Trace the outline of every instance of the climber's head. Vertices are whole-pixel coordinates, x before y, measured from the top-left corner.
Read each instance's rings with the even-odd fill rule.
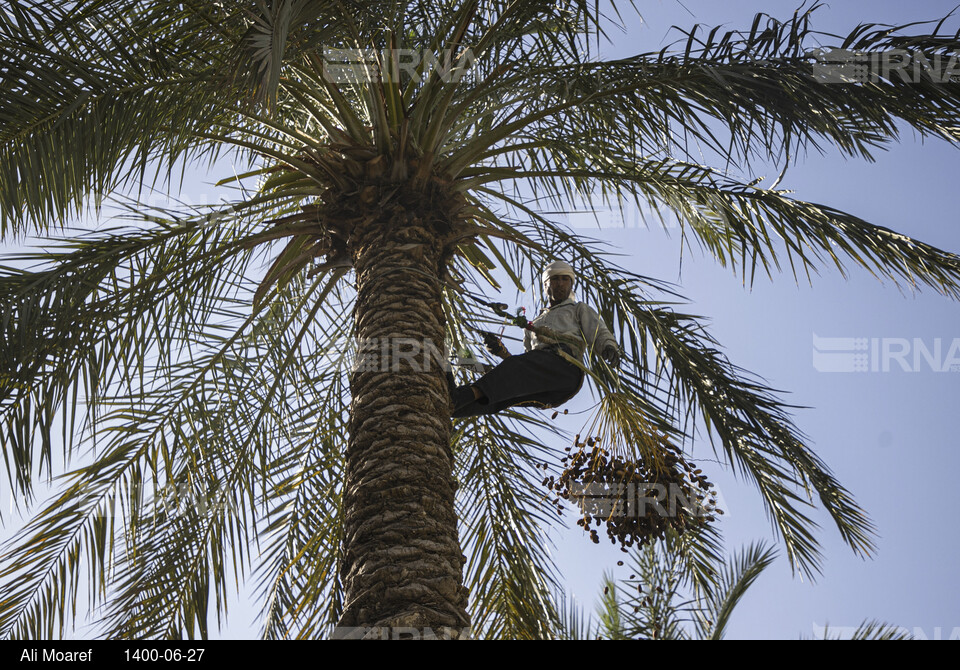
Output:
[[[545,292],[551,304],[556,304],[571,297],[576,276],[574,270],[568,263],[561,261],[554,261],[545,268],[542,274],[542,280]]]

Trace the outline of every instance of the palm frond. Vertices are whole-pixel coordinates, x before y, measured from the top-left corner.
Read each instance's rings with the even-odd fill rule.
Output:
[[[605,574],[602,581],[603,590],[597,610],[599,636],[612,640],[622,640],[629,639],[625,630],[625,623],[622,616],[621,606],[617,594],[617,585],[610,574]]]
[[[11,257],[18,264],[41,263],[40,269],[3,268],[0,278],[0,312],[3,316],[3,382],[0,393],[0,416],[5,427],[0,438],[11,482],[29,498],[33,464],[50,464],[56,415],[62,417],[62,437],[66,455],[74,452],[77,419],[95,422],[97,409],[114,385],[131,386],[143,381],[145,361],[155,355],[160,367],[174,360],[201,324],[228,317],[245,285],[243,276],[252,256],[241,247],[244,226],[211,226],[206,217],[180,222],[169,220],[148,230],[114,229],[55,246],[51,250]]]
[[[654,543],[632,553],[629,568],[634,574],[612,587],[608,584],[605,588],[610,606],[615,606],[618,625],[614,632],[623,639],[666,640],[690,639],[689,624],[696,612],[696,601],[687,596],[684,588],[686,579],[682,553],[672,551],[671,542],[676,538],[669,533],[663,542]],[[611,600],[610,593],[616,591],[617,597]]]
[[[763,543],[755,543],[737,552],[720,567],[716,580],[706,591],[704,599],[704,617],[699,625],[703,626],[703,634],[705,638],[716,640],[722,639],[727,625],[734,610],[747,591],[765,569],[774,561],[776,554],[772,549],[765,547]]]
[[[539,470],[543,462],[556,459],[556,453],[527,433],[532,428],[549,428],[544,421],[525,415],[515,414],[510,417],[494,416],[462,423],[455,440],[458,465],[455,474],[459,482],[458,505],[464,550],[469,559],[464,581],[471,594],[474,636],[495,639],[541,639],[554,637],[558,615],[554,594],[558,586],[558,573],[549,552],[545,552],[546,532],[559,511],[544,488],[538,488],[532,470]]]
[[[264,531],[265,540],[259,559],[261,566],[260,590],[263,595],[263,639],[314,639],[328,635],[339,617],[342,606],[342,594],[338,577],[342,533],[340,515],[342,459],[338,442],[342,439],[339,431],[335,432],[342,420],[335,417],[318,416],[317,428],[305,434],[304,439],[316,445],[294,458],[286,454],[277,463],[277,472],[286,474],[286,478],[277,477],[276,490],[270,492],[274,507]]]
[[[135,6],[113,1],[93,1],[76,10],[26,1],[8,2],[8,10],[20,20],[5,22],[0,30],[0,51],[8,68],[0,94],[3,131],[0,138],[0,234],[23,232],[29,223],[41,229],[66,219],[69,212],[80,213],[89,194],[97,204],[116,187],[146,176],[150,159],[160,154],[172,159],[194,152],[198,145],[184,138],[191,130],[201,129],[225,111],[216,98],[241,96],[226,78],[215,73],[225,70],[223,62],[206,62],[198,54],[207,53],[218,36],[191,12],[170,12],[166,2],[151,2]],[[164,135],[162,128],[186,131],[178,140],[174,134]],[[125,163],[131,168],[123,173],[115,168]]]
[[[98,460],[71,473],[63,492],[15,538],[2,556],[3,598],[9,605],[0,624],[4,636],[25,637],[54,629],[56,613],[45,606],[54,597],[77,606],[76,579],[85,569],[94,605],[108,593],[108,583],[119,590],[111,595],[113,619],[105,622],[111,635],[204,636],[209,631],[205,604],[210,598],[220,611],[226,601],[226,568],[242,576],[250,560],[245,547],[258,530],[253,497],[272,453],[292,438],[286,426],[290,416],[314,413],[315,399],[296,391],[306,368],[294,354],[303,347],[322,352],[331,346],[312,319],[323,302],[322,298],[305,311],[303,305],[329,291],[337,279],[320,277],[298,295],[286,293],[273,302],[274,309],[248,317],[227,337],[216,334],[222,325],[206,326],[206,351],[185,348],[179,360],[144,369],[146,382],[127,396],[115,395],[98,403],[105,409],[90,435],[101,435]],[[154,489],[186,497],[185,510],[170,514],[161,495],[143,503],[144,484],[153,484]],[[87,566],[75,559],[81,546],[99,547],[86,558]],[[126,511],[126,523],[104,525],[115,516],[114,505]],[[154,382],[158,374],[171,380],[165,385]],[[48,533],[57,534],[58,542],[50,542]]]
[[[575,599],[569,596],[563,596],[556,598],[561,604],[559,612],[559,619],[558,638],[562,640],[588,640],[596,637],[594,630],[595,626],[590,615],[585,614],[582,608]]]
[[[899,641],[906,640],[911,640],[915,638],[906,629],[876,620],[868,620],[863,622],[854,629],[831,629],[829,625],[825,625],[819,633],[823,636],[815,639],[832,640],[895,640]]]
[[[312,412],[304,412],[291,440],[297,446],[279,454],[267,469],[271,485],[263,494],[268,513],[259,558],[259,590],[263,597],[263,638],[268,639],[313,639],[329,635],[342,609],[342,595],[339,580],[343,454],[342,445],[348,403],[342,379],[325,374],[306,383],[324,402],[315,404]],[[349,349],[343,346],[347,333],[345,312],[331,326],[327,340],[335,345],[319,352],[337,370],[344,371],[349,361]]]

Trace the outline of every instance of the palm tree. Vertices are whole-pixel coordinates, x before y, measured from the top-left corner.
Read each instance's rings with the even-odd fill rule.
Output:
[[[682,537],[673,533],[667,534],[662,543],[649,545],[630,553],[630,563],[622,568],[631,572],[630,577],[617,580],[609,575],[605,576],[596,621],[585,617],[575,603],[569,602],[563,612],[563,636],[567,639],[724,640],[727,627],[740,602],[764,571],[775,561],[776,552],[762,542],[751,544],[723,560],[718,560],[719,538],[709,532]],[[902,640],[913,638],[905,629],[875,620],[868,620],[849,632],[850,639]],[[840,639],[829,627],[824,627],[821,639]]]
[[[750,277],[789,262],[796,274],[851,262],[883,277],[960,296],[958,257],[846,214],[696,163],[686,149],[689,140],[710,148],[726,163],[770,158],[785,172],[799,149],[828,141],[855,157],[895,140],[900,124],[953,141],[960,139],[958,87],[922,72],[918,84],[890,75],[863,84],[825,85],[811,75],[811,8],[782,23],[760,16],[745,32],[691,32],[684,46],[611,62],[594,57],[590,39],[603,33],[603,8],[585,0],[397,2],[276,0],[203,2],[92,0],[55,6],[15,0],[0,13],[2,148],[0,152],[0,233],[60,232],[90,204],[123,208],[115,227],[64,238],[4,269],[0,282],[3,346],[0,440],[11,485],[29,508],[39,476],[62,465],[53,443],[63,439],[63,460],[87,454],[1,556],[0,631],[10,637],[61,635],[79,601],[95,611],[100,635],[141,637],[207,636],[212,609],[221,622],[234,579],[257,576],[266,638],[413,628],[512,637],[550,637],[559,626],[555,569],[542,551],[542,528],[555,514],[532,471],[557,466],[558,453],[545,436],[562,432],[541,415],[518,412],[450,424],[448,391],[436,352],[468,346],[475,330],[503,320],[470,297],[506,278],[522,291],[546,259],[564,257],[580,271],[579,292],[615,330],[629,362],[618,376],[595,361],[589,379],[603,394],[594,425],[601,444],[625,457],[657,461],[662,444],[692,439],[699,415],[726,464],[755,484],[795,570],[816,575],[821,557],[810,514],[816,497],[854,552],[872,551],[870,520],[795,429],[786,406],[770,389],[729,362],[696,318],[673,310],[673,288],[616,266],[596,245],[571,234],[542,211],[561,211],[579,199],[621,198],[668,208],[717,259]],[[223,183],[236,189],[232,202],[199,210],[147,208],[136,197],[153,182],[228,152],[250,168]],[[908,46],[931,56],[948,54],[960,44],[955,37],[859,27],[840,45],[865,52]]]

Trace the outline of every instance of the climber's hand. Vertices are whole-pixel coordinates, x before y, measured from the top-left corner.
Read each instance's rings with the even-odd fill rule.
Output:
[[[602,359],[610,366],[613,368],[619,368],[620,364],[620,353],[618,349],[615,345],[608,345],[601,354]]]
[[[499,337],[497,337],[494,333],[483,331],[482,333],[485,349],[491,354],[500,358],[505,358],[510,356],[510,353],[503,344]]]

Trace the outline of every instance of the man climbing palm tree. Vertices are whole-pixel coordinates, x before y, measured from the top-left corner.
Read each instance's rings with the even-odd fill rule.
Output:
[[[457,418],[495,413],[512,406],[531,405],[547,408],[565,403],[579,391],[585,374],[573,360],[579,361],[587,348],[601,351],[605,361],[615,367],[619,362],[619,351],[614,337],[593,309],[583,303],[575,302],[572,291],[576,276],[572,267],[564,261],[556,261],[547,266],[542,275],[543,285],[550,303],[528,326],[524,334],[525,354],[512,356],[497,336],[485,333],[486,348],[493,354],[505,360],[471,385],[452,388],[453,417]]]

